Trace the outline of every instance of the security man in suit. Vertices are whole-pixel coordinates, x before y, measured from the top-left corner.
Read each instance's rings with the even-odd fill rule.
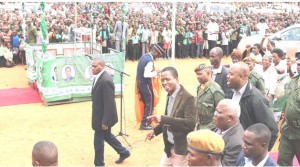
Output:
[[[198,130],[201,129],[208,129],[212,130],[215,128],[213,122],[213,117],[215,110],[216,107],[221,100],[224,99],[224,94],[221,87],[214,81],[211,78],[211,69],[210,67],[206,67],[205,64],[200,64],[200,65],[196,67],[194,71],[195,71],[198,80],[200,84],[199,85],[197,91],[197,103],[196,101],[197,109],[197,123],[196,127]]]
[[[251,57],[247,57],[243,59],[243,63],[244,62],[248,65],[250,72],[249,76],[248,76],[250,83],[254,86],[264,94],[266,93],[265,90],[265,83],[264,79],[261,74],[257,73],[254,69],[255,63],[255,59]],[[274,84],[276,84],[275,82]]]

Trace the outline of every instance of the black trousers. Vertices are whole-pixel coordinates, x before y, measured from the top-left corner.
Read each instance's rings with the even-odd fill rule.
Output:
[[[153,111],[154,103],[154,95],[153,90],[151,85],[149,85],[142,83],[139,81],[137,81],[138,88],[141,95],[142,100],[144,104],[144,114],[141,123],[142,126],[149,126],[151,124],[151,120],[147,119],[147,117],[152,115]]]
[[[212,48],[216,47],[217,43],[215,40],[208,40],[209,50],[208,49],[208,54],[209,56],[209,52],[210,52]]]

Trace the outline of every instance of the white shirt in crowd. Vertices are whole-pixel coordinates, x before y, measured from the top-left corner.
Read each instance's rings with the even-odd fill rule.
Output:
[[[263,76],[265,84],[265,88],[268,92],[266,93],[269,93],[273,95],[275,94],[276,85],[278,76],[276,69],[274,67],[270,66],[267,70],[262,72],[262,76]]]
[[[158,32],[156,29],[155,31],[151,31],[151,35],[150,44],[157,44],[158,42]]]
[[[162,33],[162,35],[164,38],[164,42],[169,43],[171,40],[172,31],[170,29],[168,30],[164,29]]]
[[[237,91],[234,89],[232,89],[232,90],[234,94],[233,93],[232,100],[233,100],[238,103],[240,102],[242,96],[245,91],[246,87],[248,83],[248,80],[245,85],[238,91]],[[251,90],[252,86],[250,83],[250,88]]]
[[[256,27],[257,27],[258,31],[258,33],[260,36],[264,36],[266,32],[267,29],[269,29],[268,25],[266,24],[268,23],[263,23],[259,22]]]
[[[222,45],[228,45],[228,39],[229,35],[228,31],[226,32],[222,32]]]
[[[275,65],[274,64],[273,62],[272,65],[273,66],[281,70],[282,70],[283,68],[284,72],[283,74],[278,74],[277,79],[277,80],[281,80],[281,81],[284,85],[289,81],[289,77],[287,75],[287,65],[284,61],[280,61],[279,64]]]
[[[214,23],[210,22],[209,22],[207,26],[208,38],[208,40],[214,40],[214,41],[218,40],[218,33],[217,33],[214,32],[219,31],[219,26],[215,21]],[[215,34],[210,34],[212,33],[216,33]]]
[[[245,163],[244,167],[254,167],[254,166],[252,163],[252,159],[250,158],[245,157]],[[264,165],[269,157],[269,152],[262,161],[256,166],[255,167],[264,167]]]

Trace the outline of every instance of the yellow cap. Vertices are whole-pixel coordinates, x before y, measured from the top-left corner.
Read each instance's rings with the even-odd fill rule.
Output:
[[[189,133],[187,136],[188,147],[192,149],[203,153],[214,154],[222,154],[224,149],[225,145],[223,138],[219,135],[212,131],[207,129],[203,129],[203,130],[194,131]]]

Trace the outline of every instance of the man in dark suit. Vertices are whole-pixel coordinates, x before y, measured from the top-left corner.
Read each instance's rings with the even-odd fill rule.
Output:
[[[242,126],[239,121],[240,111],[240,107],[238,103],[230,99],[222,99],[218,104],[215,111],[213,119],[215,127],[218,128],[214,131],[221,135],[225,143],[225,148],[223,154],[222,161],[221,159],[222,166],[235,166],[237,158],[242,149],[242,136],[244,132],[244,130]]]
[[[243,135],[243,141],[242,150],[243,150],[239,155],[237,159],[236,166],[278,166],[271,158],[268,153],[268,151],[269,144],[271,137],[271,133],[269,129],[266,125],[259,123],[257,123],[247,128]]]
[[[124,147],[120,143],[111,132],[111,128],[118,122],[118,119],[116,107],[116,103],[114,98],[115,92],[115,87],[111,77],[105,70],[105,63],[104,59],[100,58],[95,58],[92,63],[93,73],[95,75],[95,79],[93,84],[92,93],[92,127],[95,132],[94,137],[94,145],[95,153],[94,164],[97,166],[104,166],[104,141],[106,141],[109,145],[113,147],[116,152],[120,155],[119,160],[115,161],[117,164],[121,163],[130,156],[130,152]]]
[[[224,66],[221,63],[221,62],[223,55],[223,50],[219,47],[214,47],[209,53],[210,62],[212,66],[212,79],[221,86],[225,96],[225,98],[229,98],[232,94],[232,92],[230,88],[228,87],[227,83],[227,79],[228,69]]]
[[[196,114],[195,99],[183,86],[179,84],[178,79],[178,74],[176,69],[172,67],[167,67],[162,70],[161,75],[161,79],[162,85],[167,92],[168,96],[167,103],[165,111],[165,115],[159,115],[149,116],[148,119],[154,119],[155,122],[159,123],[156,127],[147,134],[146,140],[151,140],[153,137],[163,133],[164,145],[165,145],[164,152],[165,152],[160,162],[160,166],[187,166],[188,164],[186,159],[187,151],[187,142],[186,137],[188,133],[194,130],[196,122]]]
[[[273,114],[269,108],[268,102],[262,93],[249,82],[248,77],[249,73],[249,68],[247,64],[243,62],[237,62],[232,65],[229,70],[228,79],[228,86],[232,89],[234,93],[230,98],[239,103],[241,108],[240,122],[245,130],[250,126],[256,123],[262,123],[266,125],[270,130],[272,135],[271,140],[269,146],[270,151],[274,145],[277,138],[278,132],[277,124],[274,118]]]

